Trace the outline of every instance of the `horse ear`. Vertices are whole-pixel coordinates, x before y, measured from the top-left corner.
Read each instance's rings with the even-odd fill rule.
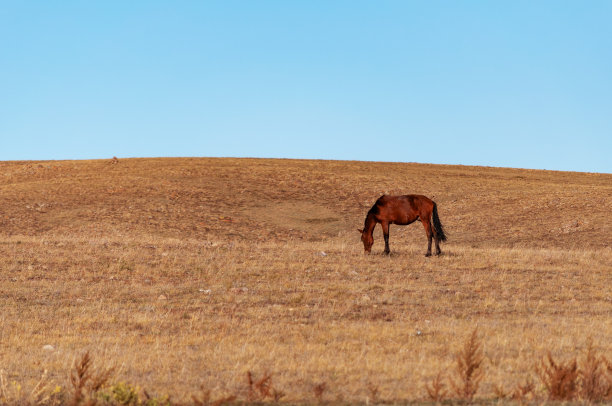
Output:
[[[363,229],[356,229],[360,232],[358,233],[363,233]]]

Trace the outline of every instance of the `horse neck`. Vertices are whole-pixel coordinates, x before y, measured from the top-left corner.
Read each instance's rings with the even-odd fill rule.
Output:
[[[372,234],[375,227],[376,223],[375,215],[373,213],[369,213],[366,217],[364,227],[364,231],[365,233]]]

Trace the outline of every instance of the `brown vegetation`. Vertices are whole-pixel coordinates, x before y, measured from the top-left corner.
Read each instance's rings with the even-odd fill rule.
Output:
[[[234,401],[386,401],[460,397],[532,399],[555,398],[557,392],[592,401],[609,398],[612,339],[612,219],[612,175],[489,168],[386,163],[193,158],[0,163],[0,403],[16,399],[49,404],[63,399],[158,402],[162,399],[200,404],[219,404]],[[435,200],[449,238],[440,258],[424,258],[422,226],[391,227],[391,257],[379,255],[383,248],[381,231],[377,228],[372,256],[364,256],[358,232],[368,209],[381,194],[424,194]],[[115,367],[97,392],[88,390],[93,383],[82,357],[87,351],[97,360]],[[479,335],[471,345],[473,358],[467,357],[464,345],[477,325]],[[472,372],[457,363],[457,355],[473,365]],[[467,376],[474,385],[466,389]]]
[[[451,380],[451,384],[458,398],[472,400],[477,391],[484,374],[483,369],[483,357],[482,344],[477,334],[476,328],[466,342],[462,351],[459,352],[456,357],[457,364],[456,371],[458,378],[457,380]]]

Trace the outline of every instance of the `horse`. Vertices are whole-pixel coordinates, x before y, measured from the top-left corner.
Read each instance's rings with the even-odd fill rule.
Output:
[[[390,254],[389,243],[389,230],[390,224],[404,225],[408,225],[420,219],[425,229],[428,240],[428,245],[426,257],[431,256],[432,236],[435,241],[436,251],[436,255],[440,255],[441,251],[439,243],[447,239],[438,215],[436,203],[427,197],[422,195],[410,195],[394,196],[382,195],[375,203],[368,212],[365,220],[364,229],[357,229],[361,234],[361,239],[364,246],[365,253],[370,253],[373,242],[373,232],[377,223],[381,224],[385,242],[384,254]]]

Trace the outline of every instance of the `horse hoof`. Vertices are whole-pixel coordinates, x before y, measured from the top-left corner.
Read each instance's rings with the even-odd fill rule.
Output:
[[[431,253],[427,253],[426,252],[425,257],[430,257],[431,255]]]
[[[385,251],[384,250],[383,255],[390,255],[390,251]]]

